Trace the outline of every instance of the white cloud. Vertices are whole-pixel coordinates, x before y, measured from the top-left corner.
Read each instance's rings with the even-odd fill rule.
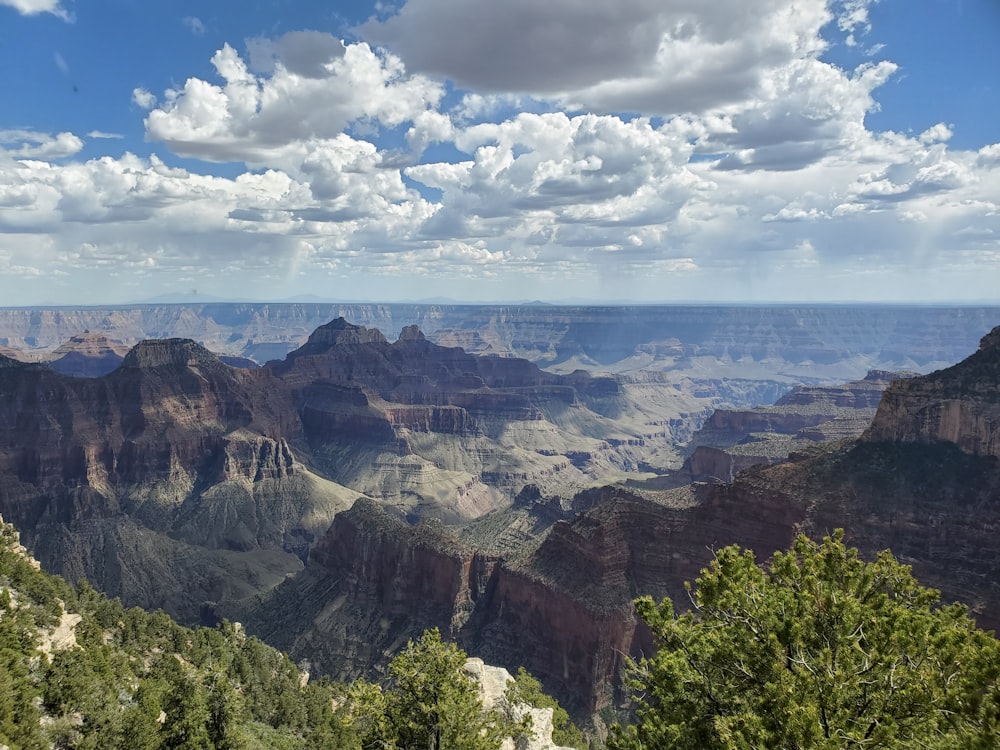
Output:
[[[0,0],[0,5],[11,7],[24,15],[33,15],[43,13],[48,13],[56,16],[66,21],[73,21],[72,17],[62,6],[59,0]]]
[[[288,153],[302,151],[294,145],[309,139],[333,139],[353,124],[364,123],[391,128],[416,119],[423,112],[434,109],[443,95],[443,87],[423,77],[406,75],[401,62],[393,56],[376,54],[366,44],[351,44],[339,55],[332,55],[333,47],[325,48],[331,56],[320,64],[318,58],[298,59],[291,68],[285,57],[271,58],[274,66],[269,75],[254,74],[240,55],[227,44],[211,60],[224,84],[218,85],[196,78],[189,79],[181,90],[168,90],[160,107],[152,110],[146,118],[147,138],[162,142],[178,154],[214,161],[241,161],[255,165],[270,163]],[[320,49],[318,42],[311,49]]]
[[[868,0],[839,3],[832,10],[825,0],[803,0],[794,4],[778,0],[722,0],[710,3],[677,0],[624,0],[615,4],[561,1],[540,3],[529,0],[472,0],[457,5],[449,0],[408,0],[395,14],[383,20],[372,19],[358,29],[362,35],[399,53],[411,70],[443,76],[478,92],[527,93],[596,111],[665,114],[704,112],[752,98],[773,72],[794,61],[816,57],[826,46],[819,30],[836,16],[842,29],[866,26]]]
[[[52,135],[25,130],[0,130],[0,150],[10,156],[16,158],[47,159],[57,159],[69,157],[80,151],[83,146],[82,140],[72,133],[64,132]]]
[[[984,147],[979,150],[977,164],[982,167],[991,166],[1000,166],[1000,143],[996,143]]]
[[[131,99],[135,105],[143,109],[149,110],[156,106],[157,102],[156,96],[147,90],[141,87],[137,87],[133,89]]]
[[[942,143],[951,139],[953,132],[950,127],[943,123],[939,123],[929,128],[919,135],[919,140],[926,145],[931,145],[935,143]]]
[[[76,135],[7,131],[0,139],[0,295],[23,294],[34,268],[104,290],[110,277],[124,284],[183,284],[234,296],[274,297],[308,291],[351,298],[443,295],[468,298],[583,297],[765,299],[879,297],[886,283],[939,296],[944,290],[920,286],[918,268],[972,294],[991,287],[974,265],[1000,256],[1000,143],[970,153],[953,147],[951,128],[941,122],[916,136],[869,130],[865,117],[876,108],[875,93],[897,70],[888,60],[844,70],[822,60],[821,26],[861,37],[870,22],[867,2],[753,0],[749,3],[633,0],[611,7],[558,0],[548,5],[516,0],[468,3],[493,18],[517,11],[522,28],[546,38],[570,59],[551,61],[497,19],[498,68],[486,70],[491,48],[480,21],[443,18],[444,0],[411,0],[399,12],[365,28],[386,35],[438,19],[437,50],[393,47],[392,53],[307,30],[248,42],[245,55],[227,44],[211,58],[217,76],[191,79],[159,96],[137,87],[131,100],[146,111],[146,140],[188,158],[245,163],[218,177],[130,155],[73,162],[83,143]],[[505,87],[457,91],[414,71],[424,55],[468,64],[467,76],[495,76]],[[597,52],[607,46],[609,77],[588,62],[574,69],[574,56]],[[531,27],[558,16],[579,51],[554,28]],[[608,33],[593,40],[581,32],[601,22]],[[538,69],[537,81],[520,68],[519,54]],[[2,286],[17,268],[23,284]],[[593,112],[560,111],[574,101]],[[478,44],[478,59],[462,51]],[[628,103],[639,115],[617,112]]]
[[[897,69],[891,62],[860,66],[851,76],[827,63],[817,60],[802,60],[782,68],[764,85],[756,98],[748,101],[727,116],[729,128],[706,132],[698,141],[701,152],[729,152],[729,157],[718,164],[723,169],[764,169],[781,170],[798,169],[836,153],[850,149],[865,133],[864,117],[875,107],[871,92],[886,81]]]
[[[870,29],[868,9],[876,0],[840,0],[836,4],[838,29],[845,32],[853,32],[860,29],[861,33],[867,33]]]

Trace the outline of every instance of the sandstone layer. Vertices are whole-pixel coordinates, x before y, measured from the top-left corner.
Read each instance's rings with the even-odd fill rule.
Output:
[[[1000,457],[1000,361],[1000,327],[983,337],[978,351],[957,365],[911,381],[894,383],[885,394],[866,438],[871,442],[888,441],[930,443],[945,441],[959,446],[963,451],[976,455]]]
[[[690,454],[678,476],[685,481],[716,481],[731,482],[738,473],[755,465],[779,463],[795,452],[805,450],[816,443],[859,438],[870,425],[885,389],[894,381],[914,377],[916,373],[872,370],[863,379],[844,384],[798,386],[782,396],[772,406],[760,406],[749,409],[716,409],[686,445]]]

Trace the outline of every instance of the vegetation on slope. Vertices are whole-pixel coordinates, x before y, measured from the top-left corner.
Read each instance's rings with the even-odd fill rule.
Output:
[[[503,738],[531,730],[508,711],[483,709],[476,682],[462,670],[467,655],[432,631],[412,643],[390,664],[390,679],[384,687],[360,680],[348,686],[309,680],[283,655],[226,621],[217,629],[181,627],[163,613],[126,608],[84,584],[78,589],[42,571],[23,551],[12,526],[0,523],[0,745],[16,750],[84,748],[263,750],[364,749],[495,750]],[[519,689],[533,702],[550,699],[523,687]]]
[[[1000,641],[977,628],[961,605],[942,606],[937,592],[918,585],[908,569],[886,552],[866,564],[838,533],[818,544],[800,536],[789,553],[777,553],[766,569],[736,546],[722,550],[696,583],[693,610],[677,616],[670,601],[638,600],[637,608],[660,642],[658,653],[631,666],[631,683],[636,692],[635,724],[615,728],[608,742],[611,750],[647,750],[651,748],[991,748],[1000,734]],[[584,738],[529,674],[520,671],[499,707],[484,709],[476,682],[463,669],[465,653],[430,630],[393,660],[384,685],[359,680],[348,686],[306,679],[286,657],[228,622],[215,629],[180,627],[164,614],[125,608],[84,584],[78,589],[42,571],[20,548],[12,526],[0,525],[0,745],[15,750],[58,748],[203,749],[231,750],[341,748],[345,750],[496,750],[504,737],[524,736],[531,728],[511,706],[523,703],[554,708],[555,742],[584,748]]]

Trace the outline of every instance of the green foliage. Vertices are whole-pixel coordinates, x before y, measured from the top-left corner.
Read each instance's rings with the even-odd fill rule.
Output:
[[[991,635],[978,630],[960,605],[940,606],[938,592],[919,586],[908,570],[885,551],[872,564],[860,561],[856,550],[845,548],[841,531],[817,544],[800,535],[789,554],[776,553],[768,570],[756,566],[752,553],[733,547],[723,549],[697,582],[693,611],[677,616],[669,599],[657,605],[649,598],[637,600],[637,609],[659,640],[658,654],[631,666],[631,684],[636,693],[638,724],[616,728],[608,746],[613,750],[660,748],[991,748],[1000,732],[998,720],[1000,645]]]
[[[393,680],[393,687],[386,697],[386,714],[396,746],[402,749],[453,750],[492,750],[499,747],[501,740],[506,734],[503,718],[497,712],[483,710],[477,685],[472,677],[463,671],[466,654],[455,645],[443,642],[438,629],[428,631],[416,642],[411,641],[405,650],[390,663],[389,670]]]

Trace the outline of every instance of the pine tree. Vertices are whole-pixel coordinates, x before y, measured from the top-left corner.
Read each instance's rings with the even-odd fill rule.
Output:
[[[730,547],[722,550],[697,582],[693,611],[677,616],[669,599],[657,605],[649,597],[636,601],[637,610],[659,640],[657,655],[634,664],[630,678],[636,694],[638,724],[615,732],[608,746],[613,750],[747,748],[987,748],[1000,736],[996,707],[1000,706],[1000,644],[992,635],[977,629],[961,605],[940,606],[938,592],[919,586],[908,570],[885,551],[869,564],[844,545],[842,531],[817,544],[800,535],[789,554],[776,553],[768,570],[756,566],[752,553]]]
[[[393,679],[393,688],[387,696],[387,715],[398,745],[403,750],[496,750],[505,732],[501,718],[497,713],[484,711],[477,685],[472,677],[463,671],[466,654],[455,645],[443,642],[438,629],[426,631],[418,641],[409,643],[406,649],[391,662],[389,669]]]

